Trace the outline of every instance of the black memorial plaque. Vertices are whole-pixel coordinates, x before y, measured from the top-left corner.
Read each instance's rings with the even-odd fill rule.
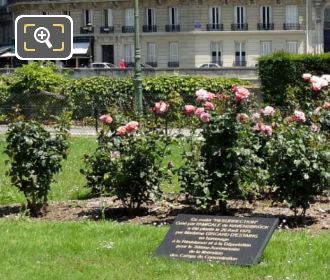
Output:
[[[258,262],[270,238],[278,223],[278,218],[241,217],[219,216],[193,215],[180,214],[175,219],[163,241],[156,251],[156,256],[164,256],[176,259],[181,259],[193,261],[205,261],[222,262],[231,264],[246,265],[252,265]]]

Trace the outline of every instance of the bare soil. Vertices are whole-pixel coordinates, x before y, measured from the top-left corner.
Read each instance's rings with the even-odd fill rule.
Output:
[[[123,208],[120,202],[113,197],[57,202],[53,202],[48,205],[47,210],[42,217],[36,218],[37,220],[59,221],[101,220],[102,216],[106,219],[123,223],[146,224],[160,226],[171,224],[177,215],[181,213],[190,214],[225,215],[244,217],[244,216],[263,217],[276,217],[280,219],[279,228],[286,230],[306,230],[312,233],[319,233],[325,231],[330,230],[330,197],[318,197],[308,210],[305,217],[294,216],[292,211],[286,205],[278,204],[271,204],[271,201],[265,200],[260,200],[250,204],[246,202],[238,201],[230,201],[228,207],[228,213],[222,213],[216,208],[208,211],[204,210],[199,210],[191,206],[185,201],[185,197],[181,195],[168,195],[161,200],[153,204],[145,205],[145,207],[137,211],[129,211],[129,209]],[[0,206],[0,218],[18,217],[23,214],[20,205],[14,205]]]

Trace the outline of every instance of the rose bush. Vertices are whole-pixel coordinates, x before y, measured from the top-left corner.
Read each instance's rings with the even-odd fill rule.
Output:
[[[87,186],[92,190],[94,194],[102,194],[115,196],[127,207],[131,209],[138,208],[143,204],[155,200],[161,193],[160,184],[167,176],[167,170],[162,167],[162,161],[168,150],[169,139],[163,132],[145,127],[136,121],[129,121],[125,125],[119,124],[114,117],[114,121],[110,123],[104,121],[104,126],[99,135],[98,140],[99,144],[95,154],[85,156],[86,169],[80,171],[86,176],[87,182]],[[164,105],[157,103],[154,107],[159,108]],[[109,119],[110,115],[106,118],[103,119]],[[154,113],[158,114],[158,111]]]

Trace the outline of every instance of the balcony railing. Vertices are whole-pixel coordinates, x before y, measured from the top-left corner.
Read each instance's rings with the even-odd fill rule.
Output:
[[[85,26],[82,26],[80,29],[80,33],[83,34],[87,34],[94,33],[94,27],[89,25]]]
[[[223,24],[218,24],[210,23],[212,24],[207,24],[206,27],[207,27],[207,31],[223,31]]]
[[[258,23],[257,25],[257,29],[260,30],[274,30],[274,23]]]
[[[122,26],[122,33],[134,33],[134,26]]]
[[[233,64],[233,66],[244,67],[246,66],[246,60],[244,60],[236,59]]]
[[[100,27],[100,33],[114,33],[114,26],[102,26],[104,27]]]
[[[169,61],[168,63],[168,67],[173,68],[179,67],[179,62],[177,61]]]
[[[286,30],[300,30],[300,24],[298,23],[284,23],[283,25],[283,29]]]
[[[235,23],[231,25],[231,30],[234,31],[244,31],[248,30],[248,24],[246,23]]]
[[[142,27],[143,32],[157,32],[157,26],[155,25],[143,25],[143,29]]]
[[[168,32],[180,32],[180,25],[176,24],[177,25],[165,25],[165,31]]]
[[[158,64],[157,62],[147,62],[145,63],[155,68],[159,65]]]

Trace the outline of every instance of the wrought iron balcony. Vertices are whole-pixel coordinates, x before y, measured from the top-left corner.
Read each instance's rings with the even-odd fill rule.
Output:
[[[208,24],[207,25],[207,31],[223,31],[223,24],[219,24],[212,23]]]
[[[100,28],[100,33],[114,33],[114,26],[103,26],[101,27]]]
[[[168,63],[168,67],[173,68],[179,67],[179,62],[177,61],[169,61]]]
[[[150,65],[150,66],[155,68],[159,65],[158,64],[157,62],[146,62],[146,64]]]
[[[165,31],[168,32],[180,32],[180,25],[178,24],[174,25],[165,25]]]
[[[248,24],[246,23],[235,23],[231,25],[231,30],[234,31],[247,31],[248,29]]]
[[[239,59],[236,59],[233,64],[233,66],[244,67],[246,66],[246,60],[244,59],[245,60],[240,59],[242,60]]]
[[[143,32],[157,32],[157,25],[143,25]]]
[[[257,25],[257,29],[260,30],[274,30],[274,23],[258,23]]]
[[[83,34],[89,34],[94,33],[94,27],[90,25],[86,25],[88,26],[82,26],[80,29],[80,33]]]
[[[134,26],[122,26],[122,33],[134,33]]]
[[[300,30],[300,24],[298,23],[284,23],[283,25],[283,29],[286,30]]]

